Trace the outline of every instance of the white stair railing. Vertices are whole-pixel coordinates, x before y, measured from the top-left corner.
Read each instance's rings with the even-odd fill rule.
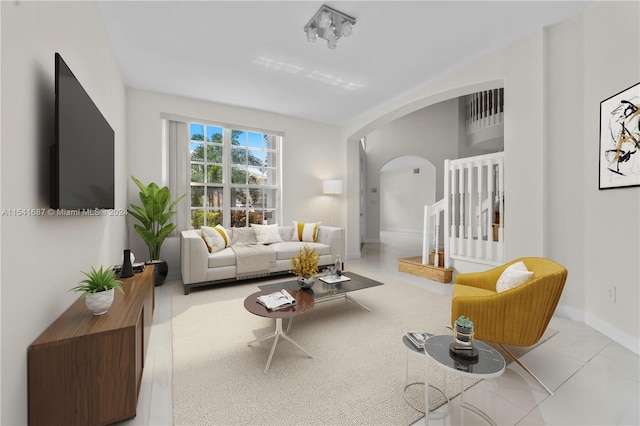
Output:
[[[430,206],[425,206],[424,211],[424,222],[422,264],[437,266],[439,265],[440,227],[441,217],[443,216],[445,208],[445,200],[443,199],[438,202]],[[433,263],[429,262],[429,255],[432,248],[434,251]]]
[[[480,156],[445,161],[444,198],[431,206],[424,206],[424,231],[422,264],[438,266],[441,240],[444,244],[444,268],[450,268],[452,259],[457,259],[492,265],[504,264],[505,253],[504,248],[504,153],[497,153]],[[430,251],[434,251],[433,262],[429,262]]]
[[[450,213],[445,216],[445,267],[452,258],[494,265],[498,265],[504,263],[504,152],[479,156],[445,161],[445,203]]]
[[[504,120],[504,88],[497,88],[471,94],[466,96],[466,120],[467,133],[470,134],[494,126],[503,124]]]

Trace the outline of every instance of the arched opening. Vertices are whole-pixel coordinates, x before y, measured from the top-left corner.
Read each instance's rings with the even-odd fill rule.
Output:
[[[504,86],[502,80],[490,80],[443,91],[406,104],[372,119],[357,130],[353,131],[348,139],[347,164],[365,163],[366,173],[360,176],[350,174],[347,185],[351,191],[361,193],[364,203],[349,202],[347,206],[348,229],[359,229],[359,233],[347,232],[347,252],[359,258],[360,248],[359,242],[380,242],[380,229],[396,226],[380,223],[380,213],[376,214],[382,207],[379,191],[382,187],[380,171],[386,163],[398,157],[413,155],[428,159],[434,170],[434,198],[432,204],[443,197],[444,160],[477,155],[485,150],[492,151],[502,149],[477,142],[468,137],[465,123],[467,112],[467,95]],[[366,217],[365,226],[359,227],[356,218]],[[364,138],[364,149],[361,153],[355,149]],[[413,188],[417,191],[423,188]]]

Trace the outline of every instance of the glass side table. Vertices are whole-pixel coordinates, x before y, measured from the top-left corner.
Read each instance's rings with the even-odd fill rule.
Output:
[[[415,406],[412,402],[408,400],[406,394],[408,389],[413,386],[424,386],[426,382],[417,381],[409,383],[409,357],[413,354],[417,354],[420,356],[425,356],[424,348],[419,348],[415,346],[405,334],[402,338],[402,341],[407,349],[407,356],[405,374],[405,385],[403,391],[403,396],[407,404],[412,408],[420,413],[425,414],[425,411]],[[428,386],[425,386],[425,391],[428,391],[428,387],[433,389],[444,397],[447,410],[443,413],[443,417],[448,414],[448,408],[449,400],[446,394],[447,381],[445,372],[444,379],[444,391],[434,386],[427,383]],[[434,336],[430,333],[427,333],[428,337]]]
[[[472,377],[478,379],[482,379],[498,377],[504,372],[506,365],[505,361],[501,354],[496,350],[482,341],[475,340],[474,345],[478,352],[478,359],[473,361],[466,360],[451,356],[449,347],[453,340],[452,335],[438,335],[428,338],[424,345],[424,351],[427,355],[425,365],[426,374],[425,395],[425,407],[429,407],[429,394],[428,389],[429,367],[429,359],[433,360],[447,371],[457,374],[463,377]],[[488,415],[478,408],[464,401],[464,383],[461,379],[460,406],[471,411],[480,416],[492,425],[497,425]],[[428,426],[429,423],[429,414],[427,409],[425,415],[425,421]]]

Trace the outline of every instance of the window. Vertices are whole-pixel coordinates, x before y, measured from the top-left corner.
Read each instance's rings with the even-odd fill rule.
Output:
[[[245,227],[252,223],[263,224],[277,223],[279,191],[279,153],[282,137],[257,131],[233,129],[223,127],[192,122],[189,126],[190,130],[191,200],[191,226],[196,229],[203,225],[214,226],[218,224],[235,227]]]

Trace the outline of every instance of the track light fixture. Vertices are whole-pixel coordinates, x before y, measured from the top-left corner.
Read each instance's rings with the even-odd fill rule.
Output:
[[[332,49],[336,49],[338,40],[342,37],[348,37],[352,34],[353,28],[356,22],[355,18],[351,17],[328,6],[322,5],[304,28],[308,42],[314,42],[319,38],[326,40],[328,48]]]

